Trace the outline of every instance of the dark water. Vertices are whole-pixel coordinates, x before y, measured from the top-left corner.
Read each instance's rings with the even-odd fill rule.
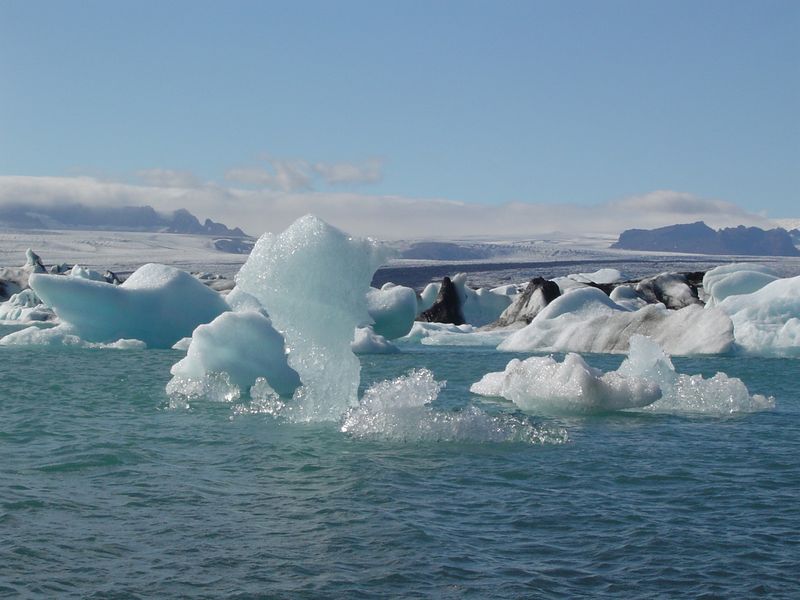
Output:
[[[674,359],[678,371],[711,375],[720,369],[743,379],[752,392],[775,395],[776,410],[724,418],[629,413],[570,419],[530,419],[534,425],[566,428],[570,442],[559,444],[357,440],[339,432],[335,425],[296,425],[253,414],[235,415],[230,405],[200,401],[189,410],[167,410],[163,389],[178,352],[0,348],[2,377],[0,449],[0,597],[162,598],[167,597],[367,598],[778,597],[800,597],[800,361],[729,358]],[[437,402],[445,411],[479,401],[466,388],[486,371],[501,369],[511,357],[490,350],[418,347],[400,355],[365,357],[364,383],[401,374],[413,366],[427,366],[449,383]],[[587,357],[596,366],[615,369],[620,357]]]

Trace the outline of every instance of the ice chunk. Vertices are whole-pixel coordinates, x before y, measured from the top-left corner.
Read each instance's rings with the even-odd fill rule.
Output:
[[[93,281],[98,281],[107,282],[106,277],[97,271],[81,267],[79,264],[75,264],[70,271],[69,276],[75,278],[85,279]]]
[[[752,412],[774,408],[774,398],[761,395],[750,395],[748,389],[740,379],[730,377],[724,373],[719,372],[710,379],[706,379],[699,375],[687,375],[677,373],[670,359],[656,343],[643,336],[633,336],[630,342],[630,353],[617,371],[621,375],[638,378],[658,384],[662,391],[662,398],[642,410],[655,412],[678,413],[693,413],[719,416],[747,412]]]
[[[180,339],[189,335],[197,325],[209,322],[229,308],[223,298],[187,273],[165,265],[147,264],[137,269],[121,286],[85,279],[33,273],[30,278],[31,287],[47,306],[51,306],[61,320],[71,325],[79,337],[90,342],[111,342],[122,338],[139,339],[152,348],[169,348]]]
[[[303,384],[294,396],[293,417],[300,420],[337,420],[357,398],[360,369],[359,361],[350,348],[355,328],[369,322],[366,295],[373,273],[385,260],[387,253],[374,242],[351,237],[311,215],[299,219],[280,235],[265,234],[258,241],[248,259],[236,277],[237,286],[257,299],[269,314],[275,328],[283,333],[289,352],[289,365],[297,371]]]
[[[433,282],[426,285],[426,286],[421,293],[418,299],[418,305],[417,314],[421,313],[431,308],[435,302],[441,288],[441,283]]]
[[[723,415],[774,408],[774,399],[758,395],[751,395],[742,381],[720,372],[708,380],[699,375],[677,374],[670,359],[655,342],[644,336],[636,335],[631,338],[629,355],[617,370],[605,374],[588,366],[578,354],[568,354],[560,364],[551,357],[533,357],[523,361],[513,359],[503,372],[489,373],[471,387],[471,391],[483,395],[503,397],[512,401],[526,411],[539,413],[558,412],[588,412],[634,408],[654,412]]]
[[[508,363],[504,372],[490,373],[471,386],[470,391],[480,395],[502,397],[508,399],[527,412],[539,414],[581,414],[610,411],[647,406],[661,397],[661,390],[657,384],[634,377],[629,377],[616,372],[603,373],[591,367],[578,354],[570,353],[560,363],[551,357],[532,357],[525,360],[514,359]]]
[[[691,305],[679,310],[668,310],[661,304],[648,305],[634,311],[627,310],[613,301],[599,289],[587,287],[569,291],[555,300],[539,313],[529,325],[513,333],[497,347],[504,351],[558,351],[620,353],[627,353],[630,336],[637,334],[649,335],[672,354],[716,354],[730,351],[733,344],[733,324],[726,314],[716,309],[705,309],[699,305]]]
[[[416,294],[413,289],[388,283],[380,289],[370,288],[367,294],[368,313],[374,322],[373,329],[375,333],[387,339],[395,339],[406,335],[410,330],[416,317],[418,304]]]
[[[349,410],[341,424],[341,431],[359,439],[384,439],[409,442],[433,441],[563,443],[567,441],[566,431],[560,428],[553,428],[533,425],[526,419],[504,414],[492,415],[474,406],[469,406],[458,412],[445,412],[434,409],[429,405],[435,401],[444,384],[436,381],[432,372],[426,369],[418,369],[395,379],[378,382],[367,389],[359,405]]]
[[[354,340],[351,345],[352,351],[356,354],[378,354],[395,353],[399,351],[397,347],[380,335],[376,334],[370,326],[363,328],[356,328],[355,333]]]
[[[166,386],[166,392],[169,399],[168,408],[173,409],[189,409],[192,402],[201,400],[230,403],[238,400],[241,395],[241,390],[237,385],[231,382],[227,373],[221,372],[209,372],[198,378],[180,377],[173,377]]]
[[[233,311],[237,312],[252,311],[260,312],[262,315],[269,317],[265,309],[255,297],[243,291],[238,287],[234,287],[227,295],[225,299],[227,303]]]
[[[136,339],[118,339],[110,343],[101,343],[89,342],[83,339],[76,333],[75,329],[65,324],[54,327],[44,328],[33,326],[11,333],[0,339],[0,345],[5,346],[19,345],[30,346],[66,346],[86,348],[121,349],[125,350],[132,349],[143,349],[147,347],[143,341]]]
[[[622,308],[631,311],[637,310],[647,305],[647,301],[641,298],[632,285],[622,285],[617,287],[609,294],[609,298]]]
[[[51,321],[55,319],[55,314],[49,309],[43,306],[38,298],[32,290],[28,288],[23,290],[16,294],[12,295],[10,299],[4,303],[0,303],[0,321],[36,322]]]
[[[729,315],[733,323],[736,342],[738,346],[746,352],[767,355],[800,356],[800,276],[792,278],[778,279],[749,294],[731,295],[727,297],[718,304],[717,309]],[[724,285],[725,281],[719,281],[719,286]]]
[[[260,377],[265,378],[272,388],[282,395],[291,396],[300,384],[299,375],[288,365],[283,337],[272,326],[270,320],[259,312],[225,312],[210,323],[198,326],[194,331],[186,356],[172,367],[171,372],[175,379],[199,380],[211,373],[227,373],[231,382],[241,389],[248,389]]]

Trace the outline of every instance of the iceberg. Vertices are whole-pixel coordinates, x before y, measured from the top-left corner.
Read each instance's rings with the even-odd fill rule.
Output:
[[[411,329],[417,314],[418,303],[415,291],[408,287],[388,283],[383,285],[380,289],[370,288],[367,293],[367,300],[368,312],[374,323],[372,327],[375,333],[389,340],[405,336]]]
[[[45,305],[51,307],[63,323],[69,324],[75,335],[89,342],[106,343],[121,339],[138,339],[151,348],[169,348],[180,339],[190,335],[197,325],[209,322],[229,308],[220,294],[209,289],[190,275],[173,267],[151,263],[140,267],[121,286],[77,277],[42,274],[32,274],[29,281],[32,289]]]
[[[248,259],[236,276],[237,287],[254,297],[267,311],[275,328],[283,334],[289,352],[288,363],[300,376],[303,385],[295,392],[292,404],[292,416],[299,421],[340,419],[349,406],[356,404],[360,375],[360,362],[351,349],[355,328],[371,322],[367,307],[367,292],[374,272],[385,260],[387,252],[371,240],[353,238],[313,216],[307,215],[297,220],[281,234],[264,234],[258,241]]]
[[[600,290],[592,287],[586,287],[571,290],[556,299],[539,312],[529,325],[514,332],[497,346],[501,351],[519,351],[622,353],[628,352],[630,337],[637,334],[650,336],[665,348],[668,353],[682,355],[727,353],[733,348],[733,324],[727,314],[714,308],[704,309],[700,304],[692,304],[679,310],[668,310],[661,304],[650,304],[632,312],[615,302]]]
[[[259,312],[246,311],[242,312],[225,312],[209,323],[198,326],[194,331],[185,358],[173,365],[171,372],[175,381],[168,384],[168,390],[179,385],[179,380],[198,380],[215,373],[226,373],[230,382],[242,389],[249,389],[260,378],[264,378],[273,389],[282,396],[291,396],[301,383],[296,371],[289,367],[283,337],[273,328],[269,319]]]
[[[561,363],[550,357],[531,357],[524,360],[512,359],[503,372],[490,373],[471,386],[470,391],[478,395],[502,397],[513,402],[524,411],[537,414],[585,414],[643,407],[653,403],[661,397],[661,390],[656,383],[616,372],[604,373],[589,366],[580,355],[569,352]]]
[[[632,409],[673,414],[687,413],[720,416],[771,409],[775,406],[774,398],[750,394],[742,381],[720,372],[707,380],[700,375],[687,375],[677,373],[669,357],[656,342],[644,336],[636,335],[631,337],[629,355],[616,371],[604,373],[587,365],[578,354],[570,353],[560,363],[551,357],[532,357],[525,360],[512,359],[503,372],[488,373],[469,389],[479,395],[501,397],[511,401],[525,411],[535,413],[588,413]]]
[[[356,328],[353,341],[351,344],[352,351],[356,354],[386,354],[399,352],[398,348],[384,337],[375,333],[371,326],[370,327]]]

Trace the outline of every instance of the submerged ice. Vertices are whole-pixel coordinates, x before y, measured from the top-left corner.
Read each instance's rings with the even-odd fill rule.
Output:
[[[468,406],[459,411],[447,412],[431,407],[445,384],[436,381],[432,372],[426,369],[416,369],[403,376],[376,383],[366,390],[358,406],[351,408],[345,416],[341,425],[341,431],[358,439],[376,439],[409,442],[440,442],[444,441],[487,442],[562,443],[567,442],[567,434],[563,429],[532,425],[527,419],[501,413],[494,416],[475,406]]]

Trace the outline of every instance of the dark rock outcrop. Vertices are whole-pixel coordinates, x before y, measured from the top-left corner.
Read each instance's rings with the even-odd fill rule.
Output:
[[[791,234],[784,229],[780,228],[765,230],[759,228],[742,226],[715,231],[700,220],[699,222],[669,226],[651,230],[631,229],[623,232],[616,243],[612,244],[612,248],[635,250],[714,254],[761,256],[800,256],[800,251],[795,247]]]
[[[462,310],[461,301],[457,289],[449,277],[444,277],[442,283],[441,287],[434,303],[429,309],[424,311],[419,315],[418,320],[427,322],[444,323],[448,323],[456,325],[463,325],[465,321]]]

